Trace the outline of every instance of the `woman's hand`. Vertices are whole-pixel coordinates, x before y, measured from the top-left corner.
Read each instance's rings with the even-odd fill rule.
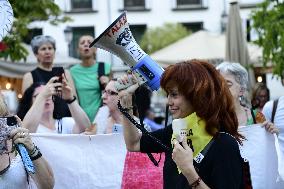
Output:
[[[64,74],[62,74],[62,79],[63,77],[62,82],[62,98],[65,100],[72,100],[74,98],[74,94],[71,87],[69,86],[67,81],[65,77],[64,78]]]
[[[16,144],[22,144],[26,147],[29,152],[33,150],[35,146],[29,134],[29,130],[25,128],[21,127],[23,125],[22,124],[21,120],[17,117],[18,124],[20,127],[18,127],[14,129],[10,132],[9,138],[12,139],[13,143]]]
[[[102,75],[104,76],[99,77],[99,82],[102,84],[100,85],[106,86],[107,84],[110,80],[108,76]]]
[[[178,144],[180,143],[175,139],[173,141],[174,147],[172,155],[172,159],[173,159],[177,166],[181,171],[184,175],[185,175],[194,170],[193,161],[193,154],[192,150],[189,146],[186,141],[186,137],[183,138],[182,145]]]
[[[52,96],[55,95],[62,90],[62,83],[58,82],[55,82],[59,80],[59,77],[55,76],[57,77],[52,77],[44,87],[44,90],[39,94],[45,99],[47,99]]]
[[[123,90],[119,91],[120,102],[122,106],[123,107],[127,108],[132,107],[132,95],[139,86],[138,81],[135,75],[133,73],[132,75],[128,74],[119,78],[117,81],[120,85],[129,85],[129,83],[133,83],[130,86]]]
[[[263,122],[261,126],[265,128],[268,132],[272,134],[276,133],[278,135],[279,134],[279,130],[273,123],[269,121],[264,121],[266,122]]]

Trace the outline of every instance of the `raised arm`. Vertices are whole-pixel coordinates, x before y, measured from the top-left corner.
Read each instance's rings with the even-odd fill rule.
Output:
[[[65,78],[63,78],[62,95],[62,97],[67,103],[72,116],[74,118],[75,122],[75,126],[73,129],[73,133],[81,133],[85,131],[85,129],[90,127],[91,125],[91,123],[87,115],[80,106],[73,91],[75,90],[69,85],[69,80],[67,84],[67,82]]]
[[[36,132],[41,119],[41,117],[44,111],[44,107],[46,102],[49,98],[50,101],[53,94],[54,96],[56,93],[56,92],[55,88],[60,86],[63,84],[59,83],[54,83],[58,78],[59,77],[54,77],[49,80],[49,81],[44,87],[42,91],[37,95],[31,107],[25,116],[23,120],[23,127],[27,128],[31,133],[35,133]]]
[[[73,94],[77,97],[78,97],[77,94],[73,79],[70,73],[70,71],[65,69],[64,71],[65,73],[66,79],[68,83],[68,84],[72,89]]]
[[[126,145],[128,150],[131,151],[140,151],[140,140],[142,135],[130,121],[124,116],[123,117],[123,123],[124,127],[123,132]],[[140,86],[136,83],[135,84],[131,86],[125,90],[119,92],[120,102],[122,106],[123,107],[128,109],[128,113],[133,116],[132,93],[133,95],[134,91]],[[118,82],[123,83],[128,83],[128,81],[129,77],[125,76],[118,80]]]

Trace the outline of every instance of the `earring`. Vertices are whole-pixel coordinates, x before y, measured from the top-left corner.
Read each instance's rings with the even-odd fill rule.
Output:
[[[239,101],[242,106],[244,100],[244,96],[242,95],[240,96],[239,97]]]

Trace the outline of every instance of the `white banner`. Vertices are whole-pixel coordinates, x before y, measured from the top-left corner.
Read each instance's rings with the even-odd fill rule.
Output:
[[[40,149],[43,155],[52,167],[55,178],[55,189],[117,189],[121,188],[122,177],[126,153],[126,149],[123,136],[119,134],[107,135],[85,136],[87,135],[69,135],[47,134],[33,134],[33,140]]]
[[[284,184],[283,180],[284,176],[283,170],[284,171],[283,161],[280,153],[279,148],[278,140],[276,136],[269,133],[263,128],[259,125],[249,125],[251,126],[240,127],[239,130],[241,134],[245,136],[246,140],[243,142],[243,146],[241,148],[241,153],[244,158],[248,159],[250,165],[250,169],[252,181],[253,189],[284,189]]]

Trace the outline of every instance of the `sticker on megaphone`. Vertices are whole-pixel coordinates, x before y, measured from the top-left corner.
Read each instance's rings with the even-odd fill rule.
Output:
[[[132,75],[128,75],[128,82],[126,83],[121,83],[117,81],[115,83],[115,87],[117,90],[118,91],[122,91],[120,90],[126,89],[131,86],[135,84],[133,80]],[[132,72],[135,76],[137,79],[138,86],[139,85],[141,85],[147,82],[147,79],[142,75],[140,73],[136,71],[132,71]]]

